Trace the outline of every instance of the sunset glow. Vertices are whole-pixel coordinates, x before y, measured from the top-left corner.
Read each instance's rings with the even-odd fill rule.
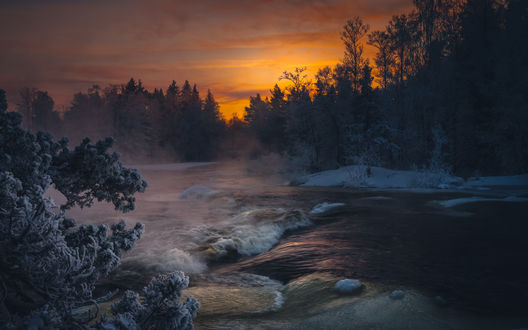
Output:
[[[0,55],[0,85],[7,89],[9,99],[15,100],[17,89],[27,86],[49,91],[59,109],[68,106],[74,93],[85,90],[95,84],[103,85],[124,83],[131,77],[141,79],[146,88],[166,88],[174,78],[180,86],[185,79],[196,83],[202,92],[211,89],[219,102],[224,116],[228,118],[235,112],[241,116],[249,96],[257,93],[266,94],[284,70],[306,65],[312,75],[319,67],[335,64],[342,57],[343,47],[340,38],[340,31],[348,18],[359,15],[374,29],[382,28],[393,14],[403,12],[411,6],[411,0],[336,1],[284,1],[264,0],[247,2],[238,0],[224,1],[199,1],[191,3],[169,0],[141,1],[55,1],[31,1],[7,2],[0,14],[0,27],[4,32],[0,37],[3,50]],[[364,50],[370,56],[375,51],[368,47]]]

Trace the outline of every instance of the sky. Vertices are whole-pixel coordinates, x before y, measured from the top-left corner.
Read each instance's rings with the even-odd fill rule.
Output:
[[[210,88],[220,105],[222,112],[227,119],[234,113],[242,116],[249,97],[259,93],[266,95],[283,71],[305,66],[312,75],[321,67],[336,64],[343,56],[344,48],[339,34],[347,20],[357,15],[370,25],[371,30],[383,29],[393,15],[409,11],[413,0],[132,0],[0,0],[0,88],[7,90],[9,102],[16,102],[17,89],[31,87],[49,91],[59,110],[68,108],[74,93],[86,90],[95,84],[102,86],[125,83],[132,77],[141,80],[147,89],[166,88],[173,79],[181,86],[185,80],[196,83],[203,97]],[[365,47],[366,56],[373,56],[374,49]]]

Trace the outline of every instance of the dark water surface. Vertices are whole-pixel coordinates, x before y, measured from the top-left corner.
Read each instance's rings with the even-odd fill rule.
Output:
[[[528,203],[515,203],[493,202],[464,204],[456,207],[456,211],[472,213],[465,216],[453,216],[441,208],[432,205],[431,200],[457,198],[461,194],[447,193],[368,192],[339,189],[315,189],[306,187],[298,190],[296,195],[291,197],[297,207],[306,209],[321,201],[344,202],[347,206],[335,213],[313,219],[315,226],[301,229],[284,238],[272,249],[257,256],[245,259],[229,265],[219,267],[216,271],[225,272],[241,271],[263,275],[285,282],[316,271],[329,272],[338,276],[363,279],[368,281],[419,289],[433,295],[440,295],[459,307],[485,313],[489,312],[512,315],[528,316]],[[368,199],[380,195],[391,199]],[[263,200],[272,196],[261,196]]]
[[[190,293],[197,296],[202,305],[197,321],[198,328],[374,328],[480,328],[501,329],[502,325],[517,328],[528,324],[528,203],[485,202],[471,203],[445,208],[434,201],[475,196],[525,196],[525,188],[494,188],[488,191],[422,190],[410,191],[317,187],[295,187],[283,185],[286,179],[271,170],[276,164],[215,163],[211,164],[180,164],[144,166],[139,168],[149,183],[147,193],[138,196],[137,211],[123,216],[112,211],[110,207],[100,206],[81,212],[75,209],[71,214],[85,223],[113,222],[122,217],[129,225],[141,220],[146,226],[146,233],[132,253],[125,258],[119,270],[101,283],[101,287],[141,288],[154,274],[182,269],[191,276]],[[354,278],[368,284],[360,297],[343,298],[333,291],[334,282],[343,278]],[[376,298],[398,287],[409,292],[403,305]],[[343,207],[319,216],[310,215],[310,210],[321,202],[344,203]],[[471,314],[478,318],[462,322],[459,316],[446,323],[450,315],[446,309]],[[435,296],[441,296],[446,303],[445,311],[429,305]],[[339,323],[332,313],[350,316],[354,324]],[[392,309],[385,320],[370,311]],[[394,323],[401,314],[407,313],[407,323]],[[310,315],[321,319],[312,319],[308,325],[302,323]],[[326,316],[317,316],[322,307],[324,301]],[[506,324],[502,317],[516,320]]]

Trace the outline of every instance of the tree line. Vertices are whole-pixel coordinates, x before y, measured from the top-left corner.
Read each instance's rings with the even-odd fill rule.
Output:
[[[34,132],[41,131],[51,132],[56,136],[66,136],[76,144],[88,136],[93,139],[101,139],[111,135],[116,141],[116,148],[128,159],[140,159],[144,157],[170,157],[185,161],[206,160],[214,156],[220,139],[225,133],[225,123],[219,111],[219,106],[210,90],[205,98],[201,98],[197,86],[185,81],[181,89],[174,80],[166,90],[156,89],[151,92],[144,88],[141,82],[131,78],[126,84],[109,86],[103,89],[98,86],[94,86],[86,91],[75,94],[71,105],[61,117],[54,107],[54,101],[47,92],[26,88],[20,90],[17,110],[23,117],[24,126]]]
[[[304,159],[308,170],[318,170],[351,164],[379,165],[394,168],[423,168],[453,172],[459,175],[520,173],[528,171],[528,67],[528,2],[520,0],[415,0],[413,10],[409,13],[393,16],[384,30],[372,31],[358,16],[347,22],[341,35],[345,48],[344,57],[337,65],[320,69],[312,80],[307,79],[305,68],[285,73],[278,79],[290,81],[289,86],[282,89],[276,84],[268,97],[252,96],[244,114],[248,129],[267,150],[290,154]],[[364,54],[364,43],[377,48],[372,64]]]
[[[54,110],[54,101],[46,92],[24,88],[21,92],[17,110],[24,116],[24,126],[34,131],[42,130],[68,136],[75,142],[80,142],[86,135],[96,139],[112,136],[116,139],[116,149],[127,155],[171,157],[186,161],[211,159],[219,154],[219,147],[228,140],[232,150],[223,150],[224,155],[245,146],[239,141],[258,140],[264,152],[276,152],[296,158],[311,172],[352,164],[361,164],[403,169],[414,168],[447,171],[460,175],[524,173],[528,171],[528,62],[528,2],[519,0],[415,0],[412,12],[393,16],[384,30],[374,31],[358,17],[348,20],[341,34],[345,49],[344,56],[337,65],[322,68],[309,80],[304,67],[285,73],[278,79],[289,81],[288,87],[273,86],[268,97],[251,96],[242,121],[234,118],[226,123],[211,92],[201,99],[197,88],[187,81],[180,87],[174,82],[165,90],[147,91],[140,81],[131,80],[126,84],[101,88],[96,86],[75,95],[71,105],[62,118]],[[365,45],[376,48],[376,53],[371,62],[364,54]]]

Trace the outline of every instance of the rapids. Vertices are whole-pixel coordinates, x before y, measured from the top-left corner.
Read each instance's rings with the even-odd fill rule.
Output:
[[[528,299],[528,243],[526,239],[528,202],[504,203],[500,191],[435,191],[419,192],[331,187],[304,187],[283,185],[287,178],[270,170],[275,164],[220,162],[152,165],[137,166],[149,184],[146,192],[137,196],[136,211],[123,215],[117,213],[108,205],[99,204],[89,209],[68,212],[81,223],[112,223],[122,218],[129,226],[140,220],[146,225],[146,232],[132,252],[125,256],[120,267],[101,283],[101,287],[140,288],[156,273],[182,270],[191,276],[191,285],[185,292],[196,296],[202,307],[195,322],[197,329],[325,329],[371,329],[518,328],[528,326],[525,306]],[[334,290],[335,283],[345,278],[359,279],[366,286],[359,294],[344,296]],[[491,200],[445,208],[439,201],[493,194]],[[406,292],[402,300],[388,299],[394,289]],[[435,303],[434,297],[440,295],[447,303],[446,307]],[[527,196],[526,190],[518,190],[518,196]]]

